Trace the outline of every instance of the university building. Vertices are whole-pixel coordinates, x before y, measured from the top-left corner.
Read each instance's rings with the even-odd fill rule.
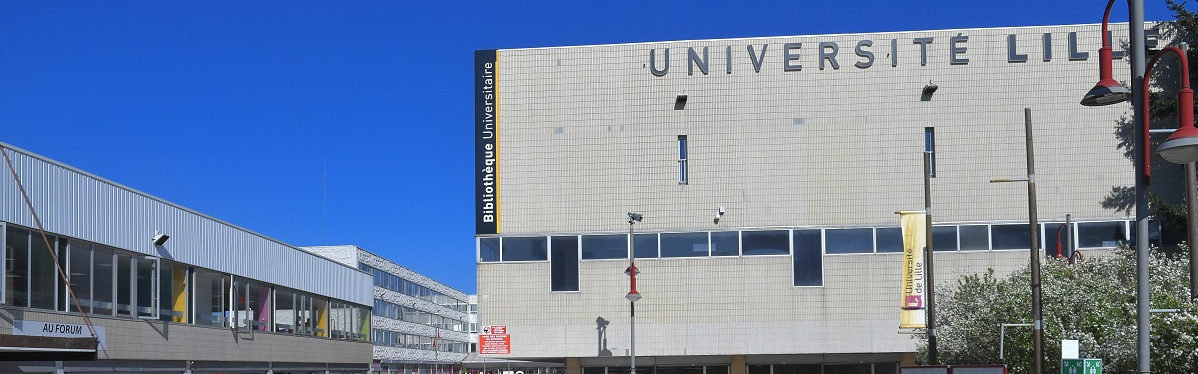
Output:
[[[367,373],[371,360],[371,274],[312,254],[301,249],[1,142],[13,172],[4,164],[0,179],[0,235],[4,244],[0,281],[0,372],[271,373]],[[18,183],[23,189],[38,219],[32,215]]]
[[[469,296],[462,292],[397,264],[356,245],[303,247],[303,249],[370,274],[373,279],[373,306],[370,321],[372,326],[373,358],[372,372],[381,373],[426,374],[456,374],[470,350]]]
[[[634,354],[639,373],[683,374],[895,373],[900,363],[913,363],[917,340],[899,332],[903,240],[896,211],[924,210],[924,154],[930,158],[936,280],[941,287],[951,285],[962,275],[990,270],[1004,275],[1029,263],[1028,191],[1025,183],[989,183],[992,179],[1026,177],[1025,107],[1033,121],[1040,247],[1055,250],[1058,230],[1071,217],[1066,235],[1083,251],[1106,250],[1131,239],[1130,212],[1119,209],[1119,190],[1134,186],[1134,171],[1115,135],[1118,123],[1130,117],[1130,104],[1085,108],[1078,101],[1098,81],[1101,26],[1075,25],[747,38],[475,51],[475,184],[479,325],[505,327],[511,346],[490,358],[562,363],[569,374],[627,374]],[[1180,196],[1182,169],[1154,158],[1152,188],[1167,196]],[[630,250],[638,270],[634,325],[628,299]],[[1130,86],[1127,58],[1116,51],[1115,78]],[[1126,24],[1112,31],[1116,46],[1128,38]],[[1161,225],[1154,220],[1153,242],[1160,245]],[[629,212],[644,215],[630,227]]]

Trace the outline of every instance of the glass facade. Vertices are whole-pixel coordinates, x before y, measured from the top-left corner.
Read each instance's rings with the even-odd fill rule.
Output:
[[[178,263],[85,241],[54,235],[43,236],[35,230],[9,225],[5,228],[4,304],[13,307],[86,313],[97,317],[155,319],[180,323],[349,340],[369,340],[369,308],[317,295],[287,289],[263,282]],[[349,316],[341,320],[337,334],[329,334],[330,308]],[[300,316],[295,297],[303,301],[306,329],[296,329]],[[59,272],[59,264],[65,274],[66,282]]]
[[[441,310],[420,310],[422,302],[414,305],[402,305],[376,297],[373,308],[361,321],[370,324],[370,315],[404,322],[432,327],[432,334],[414,334],[378,329],[371,331],[371,340],[375,346],[453,353],[468,353],[470,342],[442,338],[446,335],[467,333],[472,327],[468,320],[443,316]],[[578,267],[578,236],[564,237],[524,237],[501,241],[497,240],[486,244],[505,250],[494,253],[506,261],[513,257],[525,259],[538,258],[551,261],[568,260],[571,268],[554,269],[555,287],[569,288],[572,278],[573,290],[577,291]],[[470,313],[471,305],[466,298],[455,298],[392,273],[366,264],[359,264],[359,269],[372,274],[374,281],[374,286],[422,300],[464,314]],[[510,254],[506,250],[513,250]]]

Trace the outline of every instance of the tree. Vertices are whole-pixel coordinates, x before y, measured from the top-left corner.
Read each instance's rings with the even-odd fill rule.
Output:
[[[1061,339],[1079,340],[1082,358],[1102,358],[1107,373],[1135,372],[1136,366],[1135,252],[1122,245],[1108,254],[1093,255],[1072,265],[1063,260],[1049,259],[1042,264],[1044,373],[1060,372]],[[1032,329],[1027,327],[1008,327],[1003,343],[1004,356],[1000,357],[1000,323],[1030,323],[1031,300],[1029,267],[1025,267],[1005,277],[996,276],[992,269],[986,273],[963,276],[952,288],[942,284],[938,288],[937,315],[938,350],[941,362],[952,365],[971,364],[1007,364],[1013,373],[1032,373]],[[1186,257],[1166,254],[1154,249],[1150,257],[1151,305],[1152,309],[1181,309],[1179,313],[1156,313],[1151,318],[1152,371],[1163,373],[1186,373],[1194,362],[1198,347],[1198,308],[1189,298],[1188,261]],[[926,358],[926,336],[918,334],[920,358]]]

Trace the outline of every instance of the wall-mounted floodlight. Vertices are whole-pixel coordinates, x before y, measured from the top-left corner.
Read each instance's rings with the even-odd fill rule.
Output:
[[[163,245],[166,241],[167,242],[170,237],[168,235],[160,233],[157,233],[157,234],[153,236],[152,241],[154,245],[159,246]]]
[[[715,215],[713,222],[714,224],[718,224],[720,220],[720,218],[724,215],[726,211],[725,206],[719,206],[718,210]]]
[[[686,91],[682,91],[677,95],[676,99],[676,103],[684,103],[687,101],[688,97]]]
[[[931,95],[933,93],[938,89],[938,85],[931,81],[929,81],[927,85],[924,86],[922,90],[923,94],[927,95]]]

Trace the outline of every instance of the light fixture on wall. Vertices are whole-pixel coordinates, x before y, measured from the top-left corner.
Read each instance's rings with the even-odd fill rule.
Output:
[[[724,215],[726,211],[725,206],[719,206],[717,213],[715,215],[713,222],[715,224],[719,224],[720,218]]]
[[[156,232],[156,233],[152,238],[153,245],[160,246],[167,242],[170,237],[168,235],[161,233]]]
[[[684,103],[687,101],[688,97],[686,91],[682,91],[677,95],[676,99],[676,103]]]
[[[938,89],[938,85],[933,82],[934,81],[929,81],[927,85],[924,86],[922,90],[923,94],[927,95],[931,95],[933,93]]]

